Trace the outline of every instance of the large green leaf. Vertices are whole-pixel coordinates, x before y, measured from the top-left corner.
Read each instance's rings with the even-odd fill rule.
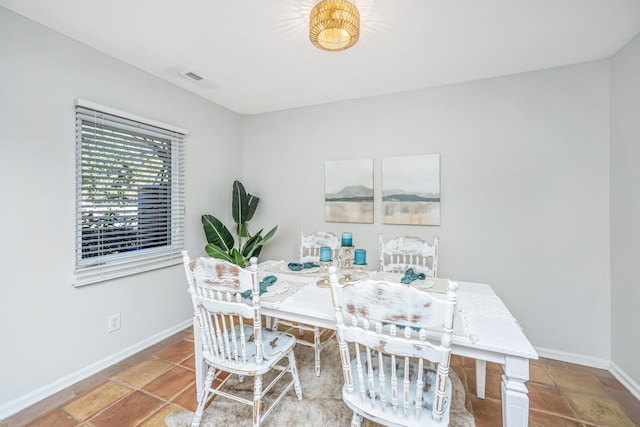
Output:
[[[248,211],[247,198],[247,194],[244,187],[240,182],[236,180],[233,184],[232,203],[232,215],[234,220],[236,224],[242,224],[246,222],[245,219],[247,209]]]
[[[255,246],[251,253],[251,256],[248,258],[253,257],[259,257],[260,254],[263,247],[264,246]]]
[[[260,199],[247,193],[242,183],[236,180],[233,184],[232,215],[236,224],[241,225],[245,224],[253,217]]]
[[[262,244],[264,244],[274,236],[277,230],[278,226],[276,226],[270,230],[265,236]]]
[[[244,268],[245,266],[245,260],[241,253],[235,248],[229,253],[225,252],[217,246],[213,244],[208,244],[205,248],[207,254],[213,258],[220,259],[230,262]]]
[[[239,266],[244,268],[245,266],[245,259],[241,253],[236,249],[234,248],[230,254],[232,259],[231,262],[238,265]]]
[[[244,224],[238,224],[236,228],[236,232],[239,237],[243,237],[250,238],[251,236],[249,232],[248,227],[246,223],[242,223]]]
[[[249,259],[252,255],[257,257],[260,253],[263,245],[267,243],[275,234],[278,226],[276,226],[272,229],[263,237],[260,235],[262,230],[258,233],[248,240],[243,251],[245,258]]]
[[[219,247],[225,252],[229,253],[234,245],[234,239],[231,233],[221,221],[211,215],[206,214],[202,216],[202,221],[207,241],[209,243]]]
[[[246,223],[247,222],[251,220],[257,208],[260,199],[259,198],[248,193],[247,194],[247,211],[244,219]]]
[[[246,259],[248,259],[252,256],[258,256],[259,252],[254,254],[254,250],[260,247],[256,245],[262,238],[261,234],[262,230],[261,230],[253,236],[248,239],[242,249],[242,252]]]
[[[233,258],[230,256],[228,252],[222,250],[222,249],[215,245],[210,243],[206,245],[205,250],[209,256],[213,258],[227,260],[225,261],[233,262]]]

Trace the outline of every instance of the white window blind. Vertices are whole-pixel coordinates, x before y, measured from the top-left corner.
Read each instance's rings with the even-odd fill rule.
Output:
[[[74,287],[181,263],[183,245],[184,217],[184,138],[187,131],[82,100],[76,100],[76,262]]]

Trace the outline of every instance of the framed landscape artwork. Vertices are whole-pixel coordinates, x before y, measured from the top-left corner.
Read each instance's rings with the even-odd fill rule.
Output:
[[[440,225],[440,158],[439,154],[382,158],[382,196],[383,224],[426,225]]]
[[[373,223],[374,218],[373,209],[374,202],[373,189],[373,159],[357,159],[353,160],[338,160],[325,162],[325,222]]]

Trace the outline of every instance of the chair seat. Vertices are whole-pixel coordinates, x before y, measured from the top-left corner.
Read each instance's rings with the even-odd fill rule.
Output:
[[[283,357],[292,349],[296,342],[296,338],[290,334],[264,328],[262,329],[263,351],[263,363],[257,364],[255,360],[256,350],[253,334],[254,330],[252,325],[243,325],[247,358],[246,363],[242,361],[242,357],[238,357],[238,365],[231,367],[227,358],[223,360],[224,364],[218,364],[216,356],[207,351],[203,351],[203,357],[209,364],[217,368],[240,375],[261,375],[268,371]],[[241,325],[235,326],[236,346],[238,352],[241,352]],[[234,346],[231,344],[232,334],[229,330],[229,349],[233,352]]]
[[[398,406],[395,414],[393,410],[391,377],[387,374],[391,371],[391,357],[383,356],[384,370],[386,374],[384,388],[385,392],[383,409],[382,400],[379,391],[376,391],[374,408],[370,403],[370,398],[367,394],[364,399],[368,401],[363,404],[355,357],[351,363],[351,369],[354,386],[353,394],[348,392],[346,386],[343,387],[343,400],[352,410],[374,421],[378,419],[380,423],[390,426],[447,426],[449,421],[449,406],[451,402],[452,387],[450,379],[446,377],[446,384],[444,410],[444,414],[441,420],[437,422],[432,419],[432,409],[434,401],[434,395],[436,376],[436,370],[430,367],[423,367],[423,378],[424,384],[421,403],[422,409],[418,420],[415,416],[416,390],[416,380],[418,369],[417,363],[409,363],[409,372],[410,383],[409,392],[409,416],[405,419],[404,412],[404,391],[403,387],[404,369],[404,358],[396,357],[397,379],[398,377],[397,392]],[[372,356],[373,379],[374,384],[373,390],[380,390],[380,372],[377,354]],[[365,382],[369,381],[367,371],[366,358],[362,355],[362,368]],[[365,385],[364,389],[369,391],[369,386]]]

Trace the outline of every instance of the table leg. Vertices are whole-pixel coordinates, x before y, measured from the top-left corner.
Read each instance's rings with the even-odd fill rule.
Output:
[[[315,374],[319,377],[321,372],[320,351],[321,350],[320,329],[318,326],[314,326],[313,331],[314,329],[314,340],[315,362]]]
[[[475,363],[476,371],[476,385],[477,397],[481,399],[485,398],[486,373],[486,361],[484,360],[476,359]]]
[[[502,377],[502,401],[503,423],[503,427],[528,427],[529,403],[528,392],[525,383],[529,378],[529,360],[525,358],[511,356],[507,356],[504,367],[505,374]]]

